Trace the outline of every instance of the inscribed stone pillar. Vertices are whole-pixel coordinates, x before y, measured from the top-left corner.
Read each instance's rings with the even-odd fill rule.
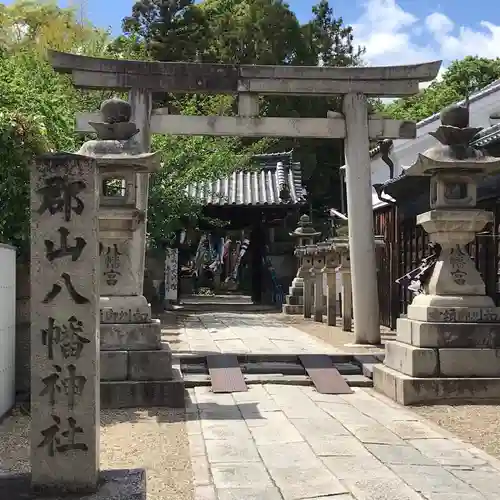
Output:
[[[32,483],[35,488],[69,491],[94,491],[97,486],[99,467],[99,312],[98,205],[97,168],[94,160],[74,154],[45,155],[38,160],[31,173],[31,427],[31,455]]]
[[[342,331],[352,331],[352,294],[351,273],[349,253],[341,253],[341,263],[338,269],[341,275],[341,286],[342,308]]]
[[[332,250],[326,254],[325,261],[325,265],[323,269],[323,273],[326,274],[327,286],[327,303],[326,307],[327,311],[327,322],[328,326],[336,326],[337,307],[336,286],[336,280],[337,254]]]
[[[312,313],[313,293],[314,293],[313,286],[313,277],[311,273],[312,267],[312,256],[305,253],[307,247],[300,247],[296,250],[302,250],[302,254],[301,265],[298,272],[297,276],[303,280],[304,285],[303,289],[304,289],[303,301],[304,305],[303,312],[303,318],[311,318]]]
[[[177,302],[178,298],[178,249],[174,248],[166,248],[165,265],[165,306]]]
[[[324,255],[314,255],[313,257],[314,293],[314,321],[318,322],[322,322],[323,318],[324,303],[323,302],[323,279]]]

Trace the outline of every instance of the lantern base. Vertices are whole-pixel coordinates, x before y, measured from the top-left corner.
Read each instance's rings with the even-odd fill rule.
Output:
[[[373,367],[373,377],[374,389],[402,405],[429,404],[442,404],[446,402],[471,402],[477,404],[488,401],[500,400],[500,377],[477,378],[467,377],[461,378],[457,377],[447,378],[422,378],[412,377],[390,368],[382,364],[378,364]]]

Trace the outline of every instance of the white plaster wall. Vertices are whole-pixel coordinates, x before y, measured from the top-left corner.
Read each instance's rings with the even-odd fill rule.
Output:
[[[14,404],[15,398],[15,287],[16,264],[15,257],[15,248],[0,244],[0,357],[0,417],[4,415]]]
[[[423,152],[433,146],[437,143],[433,137],[428,135],[430,131],[435,131],[440,124],[439,115],[437,114],[422,121],[417,124],[417,138],[412,140],[395,140],[391,157],[395,162],[395,177],[401,174],[403,166],[409,167],[416,160],[418,152]],[[491,125],[489,117],[495,111],[500,111],[500,79],[488,87],[470,97],[470,125],[474,127],[480,127],[487,128]],[[389,168],[379,156],[371,162],[371,168],[372,184],[383,183],[389,179]],[[374,208],[384,205],[373,191],[372,198]]]

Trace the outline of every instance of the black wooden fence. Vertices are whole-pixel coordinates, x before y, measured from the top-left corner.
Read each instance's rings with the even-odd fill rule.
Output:
[[[399,316],[406,313],[408,304],[412,301],[412,294],[403,287],[395,283],[396,279],[418,266],[422,258],[429,254],[428,235],[421,227],[416,225],[416,217],[403,217],[397,207],[389,205],[376,210],[374,214],[374,224],[375,234],[384,236],[385,245],[377,250],[378,287],[381,324],[392,329],[396,329],[396,321]],[[500,305],[500,274],[499,264],[500,242],[500,199],[485,200],[478,204],[480,208],[493,212],[494,216],[494,222],[485,228],[467,248],[485,282],[487,294],[492,297],[496,304]]]

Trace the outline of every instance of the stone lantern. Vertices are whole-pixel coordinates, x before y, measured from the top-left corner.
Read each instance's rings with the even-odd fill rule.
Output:
[[[327,319],[327,324],[330,326],[336,326],[336,280],[337,268],[339,264],[339,256],[333,243],[332,238],[324,242],[318,243],[317,247],[318,255],[323,256],[323,267],[321,270],[321,275],[326,275],[327,297],[326,307]],[[315,284],[316,288],[315,295],[315,304],[317,303],[320,289],[321,291],[321,306],[323,305],[322,296],[323,280],[319,281],[317,276]],[[319,312],[316,316],[316,304],[315,306],[315,321],[322,321],[322,310],[320,317]]]
[[[500,360],[497,349],[500,345],[500,337],[492,333],[500,328],[500,308],[496,308],[492,299],[485,294],[485,285],[465,247],[494,218],[492,213],[476,208],[477,179],[500,168],[500,159],[486,156],[480,151],[470,146],[472,139],[482,129],[469,127],[469,111],[467,107],[455,106],[442,112],[441,119],[442,125],[431,135],[439,141],[438,145],[419,155],[417,160],[406,172],[405,176],[430,176],[430,211],[420,214],[416,220],[425,230],[437,250],[433,263],[427,263],[419,274],[422,292],[417,295],[408,307],[407,317],[398,319],[396,341],[387,342],[384,365],[379,366],[374,374],[375,388],[404,404],[457,398],[472,399],[500,397]]]
[[[166,345],[162,350],[160,320],[152,320],[150,306],[143,294],[143,285],[145,254],[145,235],[146,213],[141,208],[140,192],[141,176],[147,176],[161,166],[155,153],[143,153],[135,137],[139,130],[131,120],[131,107],[129,103],[120,99],[111,99],[103,102],[101,108],[102,122],[90,122],[99,138],[87,142],[81,147],[79,154],[95,158],[99,169],[99,181],[100,199],[99,212],[100,294],[101,380],[168,380],[172,378],[171,352]]]
[[[294,253],[298,258],[301,264],[296,276],[302,280],[303,296],[303,318],[310,318],[312,314],[312,310],[314,294],[313,267],[314,263],[314,255],[316,252],[316,245],[309,245],[297,246]]]
[[[286,302],[283,306],[283,312],[286,314],[303,314],[304,281],[300,274],[300,269],[302,265],[302,253],[300,252],[295,254],[298,259],[298,269],[296,277],[293,279],[292,284],[289,289],[289,293],[286,297]],[[296,241],[296,248],[300,246],[311,245],[316,237],[322,233],[315,231],[308,215],[305,214],[300,217],[298,227],[290,234]]]

